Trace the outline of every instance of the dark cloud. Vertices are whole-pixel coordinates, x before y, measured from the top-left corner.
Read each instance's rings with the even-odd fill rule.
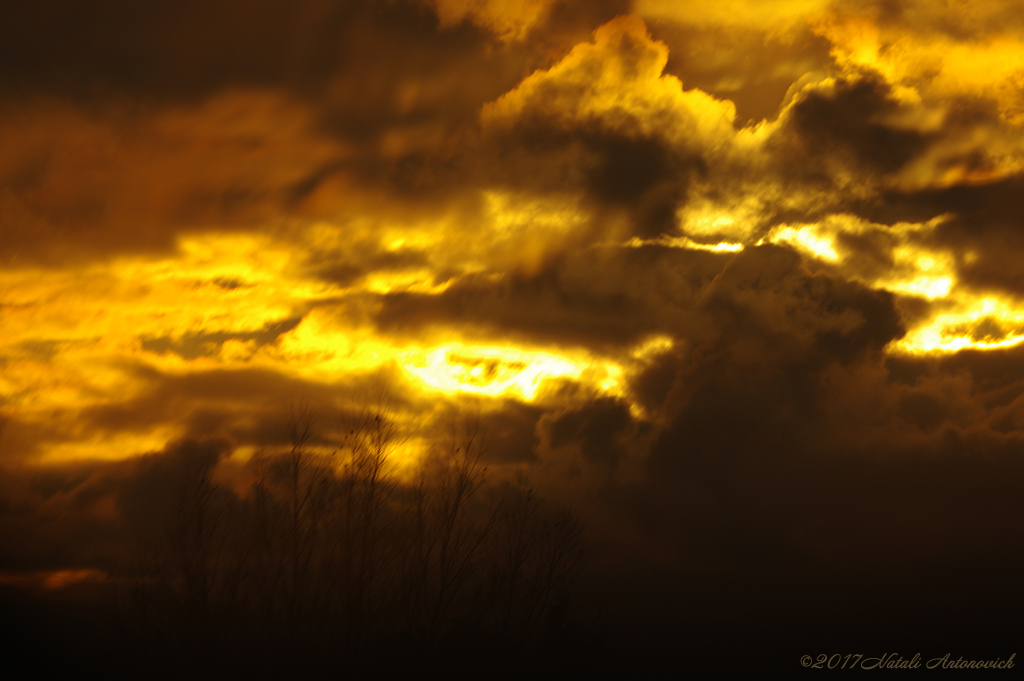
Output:
[[[486,442],[484,456],[487,461],[502,464],[532,462],[536,459],[536,448],[538,440],[535,427],[545,410],[508,401],[500,409],[481,416],[481,427]]]
[[[173,528],[175,515],[179,513],[182,495],[198,481],[208,478],[212,470],[222,458],[230,453],[232,446],[228,441],[217,439],[185,440],[169,445],[166,452],[141,458],[135,461],[130,479],[122,483],[116,493],[116,507],[124,522],[135,535],[136,540],[147,538],[162,528]]]
[[[9,140],[0,164],[0,217],[4,255],[10,262],[61,262],[102,258],[112,253],[171,251],[179,234],[215,230],[270,231],[287,220],[344,216],[359,211],[351,194],[385,191],[391,204],[398,193],[434,204],[469,177],[461,146],[474,127],[480,106],[513,86],[538,58],[526,47],[493,47],[488,36],[468,24],[439,31],[436,16],[423,3],[282,3],[270,1],[251,7],[231,3],[137,6],[111,1],[84,9],[60,1],[22,7],[4,25],[4,89],[0,94],[0,134]]]
[[[773,246],[746,250],[734,257],[707,293],[707,311],[719,325],[721,337],[732,338],[749,336],[759,347],[782,350],[799,362],[815,362],[817,357],[831,361],[852,361],[866,354],[878,354],[888,342],[903,336],[904,329],[892,295],[832,276],[812,274],[801,266],[799,257],[791,251]]]
[[[876,608],[898,595],[920,606],[948,590],[958,602],[995,605],[1007,590],[1021,597],[1008,569],[995,578],[999,585],[959,587],[957,581],[977,551],[988,561],[1019,561],[1017,552],[1002,552],[995,537],[1019,531],[1020,518],[1008,511],[1020,490],[1004,476],[1016,476],[1021,432],[978,427],[977,415],[990,409],[999,390],[986,386],[984,366],[1015,388],[1000,395],[1010,408],[1019,392],[1008,361],[1017,354],[976,353],[978,377],[964,380],[962,373],[922,358],[916,379],[884,357],[883,346],[904,333],[893,297],[838,278],[807,272],[793,251],[764,246],[735,256],[692,312],[704,322],[674,350],[664,352],[630,384],[657,429],[641,478],[600,478],[599,506],[627,523],[630,529],[608,529],[604,537],[632,559],[619,568],[632,576],[638,562],[664,598],[674,580],[695,580],[716,595],[695,608],[729,612],[731,617],[796,611],[816,598],[833,597],[851,605],[866,597]],[[578,447],[580,460],[606,464],[626,456],[620,443],[644,441],[627,410],[612,400],[601,400],[544,418],[544,446],[565,451]],[[642,601],[642,590],[618,583],[622,592]],[[938,571],[915,585],[913,575],[932,566]],[[978,493],[990,501],[981,507],[970,501]],[[659,576],[656,566],[672,565]],[[974,360],[958,355],[965,366]]]
[[[365,276],[377,272],[391,272],[423,267],[429,264],[428,255],[422,251],[411,249],[401,249],[389,251],[380,251],[375,245],[359,243],[352,239],[345,249],[334,253],[316,253],[308,266],[314,270],[319,278],[345,286],[356,284]]]
[[[1024,282],[1013,257],[1024,244],[1016,201],[1024,186],[1024,177],[1015,174],[1003,179],[983,184],[958,184],[945,188],[913,192],[887,193],[879,200],[859,209],[863,215],[884,220],[926,220],[938,215],[948,214],[949,218],[939,225],[926,243],[949,249],[957,256],[957,272],[966,284],[984,290],[995,290],[1014,295],[1024,290]]]
[[[362,30],[377,33],[388,27],[394,35],[435,35],[437,20],[427,8],[415,3],[392,3],[376,10],[372,3],[307,1],[297,3],[263,0],[253,3],[158,2],[144,6],[118,0],[106,0],[84,7],[61,0],[54,0],[10,9],[3,33],[4,81],[8,87],[41,88],[88,96],[110,89],[155,97],[204,97],[226,87],[278,85],[282,83],[300,88],[321,87],[340,68],[358,59],[360,50],[372,49],[372,40],[355,40]]]
[[[338,146],[314,132],[312,110],[274,92],[227,92],[194,107],[134,109],[124,104],[106,104],[93,110],[57,99],[35,98],[0,107],[0,132],[8,141],[0,166],[0,227],[4,236],[2,254],[10,264],[85,262],[119,253],[173,251],[178,235],[214,230],[220,232],[277,226],[295,184],[339,153]]]
[[[301,321],[300,317],[265,325],[262,329],[247,333],[211,332],[200,332],[185,334],[179,338],[163,337],[142,339],[142,349],[157,353],[172,353],[189,360],[199,357],[216,356],[225,342],[231,340],[244,342],[252,340],[257,348],[272,343],[283,334],[295,328]],[[236,288],[241,284],[231,281],[217,284],[227,288]]]
[[[779,131],[780,147],[776,153],[789,173],[798,174],[812,181],[820,177],[829,177],[838,170],[846,170],[872,179],[897,172],[926,149],[936,136],[897,126],[893,120],[904,107],[892,94],[890,84],[866,74],[858,79],[840,79],[826,87],[807,88],[788,110],[783,128]]]
[[[619,440],[631,436],[632,420],[627,405],[610,398],[593,401],[580,407],[557,415],[549,421],[548,426],[551,447],[557,448],[572,444],[578,444],[583,458],[589,462],[603,465],[613,469],[624,454],[624,449]]]
[[[490,172],[499,185],[538,193],[557,192],[582,192],[599,212],[608,209],[625,209],[630,215],[634,233],[644,238],[671,232],[675,226],[675,210],[685,201],[691,176],[705,176],[708,170],[703,160],[691,151],[675,149],[663,138],[637,135],[593,124],[585,124],[568,130],[560,129],[557,121],[527,120],[493,141],[497,146],[495,153],[499,162]]]
[[[107,463],[74,463],[42,470],[7,470],[8,482],[3,491],[3,519],[0,525],[6,549],[0,557],[0,570],[18,572],[37,570],[94,569],[106,573],[126,572],[137,557],[137,542],[160,542],[177,510],[179,497],[191,478],[207,474],[233,447],[223,439],[182,440],[169,444],[165,451],[146,455],[132,460]]]
[[[512,334],[531,340],[573,344],[582,343],[594,348],[630,344],[653,332],[686,329],[686,315],[703,289],[718,274],[732,256],[649,245],[641,248],[592,249],[565,255],[534,275],[509,274],[497,281],[488,277],[466,276],[438,295],[399,293],[385,295],[376,321],[383,330],[411,331],[437,324],[450,324],[480,329],[485,334]]]
[[[252,369],[248,370],[220,370],[176,376],[150,372],[140,375],[144,388],[133,398],[84,410],[80,417],[94,428],[105,432],[144,431],[161,423],[172,422],[182,425],[193,437],[227,433],[238,442],[260,446],[287,442],[286,427],[288,405],[306,405],[317,415],[319,429],[324,435],[338,429],[349,411],[336,405],[339,396],[365,394],[366,390],[358,376],[339,386],[328,386],[285,376],[270,370]]]
[[[635,387],[648,390],[649,403],[669,420],[652,445],[642,481],[609,480],[601,498],[630,528],[605,533],[621,554],[619,592],[638,612],[655,613],[661,599],[688,603],[687,613],[660,625],[678,632],[691,617],[700,622],[716,613],[733,624],[761,616],[788,629],[815,611],[814,603],[826,598],[831,607],[849,608],[852,618],[890,617],[904,608],[926,608],[938,598],[950,611],[968,607],[989,613],[1024,596],[1009,566],[1019,564],[1024,555],[1002,539],[1020,532],[1021,515],[1013,511],[1020,488],[1022,430],[977,426],[977,416],[989,401],[978,383],[956,381],[934,367],[909,390],[890,382],[877,353],[848,368],[846,380],[833,361],[797,363],[782,346],[751,353],[747,337],[723,334],[715,347],[664,356]],[[636,565],[655,586],[649,592],[635,584]],[[685,594],[700,590],[707,598],[669,597],[675,583]],[[900,632],[883,628],[887,636],[899,638]]]

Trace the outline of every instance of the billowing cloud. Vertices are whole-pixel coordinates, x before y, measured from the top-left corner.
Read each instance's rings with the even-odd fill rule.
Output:
[[[697,90],[685,90],[677,78],[663,73],[669,54],[665,44],[652,40],[642,22],[632,17],[619,17],[595,31],[593,44],[579,45],[550,70],[533,73],[515,89],[482,108],[481,117],[484,129],[500,138],[503,161],[536,189],[569,185],[566,189],[582,188],[602,203],[633,207],[637,230],[646,236],[670,230],[676,206],[684,200],[690,176],[708,173],[708,166],[728,157],[736,144],[735,107]]]

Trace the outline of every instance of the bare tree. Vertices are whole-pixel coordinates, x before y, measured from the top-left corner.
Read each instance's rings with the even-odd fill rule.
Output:
[[[458,598],[465,594],[483,543],[493,528],[497,513],[471,507],[477,492],[486,479],[486,467],[480,463],[487,445],[478,418],[453,424],[440,456],[433,460],[433,487],[428,490],[427,502],[421,509],[426,512],[426,553],[433,566],[433,588],[430,597],[427,626],[428,635],[435,636],[443,626]]]
[[[447,436],[438,441],[413,478],[398,478],[391,462],[402,437],[393,409],[382,393],[375,402],[346,421],[340,434],[320,433],[312,410],[302,406],[291,409],[287,429],[287,447],[252,457],[253,483],[243,499],[213,484],[208,468],[186,477],[164,556],[146,588],[150,614],[160,592],[168,595],[170,620],[194,637],[212,639],[215,629],[235,631],[237,640],[259,640],[265,649],[291,650],[314,642],[323,651],[342,649],[360,657],[386,632],[404,632],[405,640],[430,650],[456,630],[474,629],[509,647],[527,649],[546,620],[563,605],[579,570],[581,527],[573,515],[544,503],[529,486],[487,482],[487,437],[480,418],[453,418]]]
[[[375,404],[351,420],[345,433],[338,499],[338,542],[336,555],[340,556],[342,605],[345,610],[349,637],[356,645],[360,644],[379,616],[381,607],[381,578],[386,575],[383,541],[386,533],[384,523],[394,482],[390,458],[399,436],[398,428],[385,394],[379,393]]]

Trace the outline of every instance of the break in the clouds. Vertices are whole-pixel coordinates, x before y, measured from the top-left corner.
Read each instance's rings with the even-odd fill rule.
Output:
[[[719,594],[722,616],[781,608],[767,593],[833,592],[828,576],[856,582],[851,602],[873,590],[892,595],[914,574],[929,573],[912,598],[992,568],[993,584],[963,586],[957,597],[972,606],[1021,595],[1009,577],[1022,556],[1005,538],[1020,534],[1019,485],[1024,431],[1022,225],[1024,16],[1012,2],[525,2],[415,1],[386,3],[41,3],[8,12],[0,32],[0,432],[4,583],[56,584],[107,577],[127,550],[130,524],[154,521],[163,482],[188,463],[213,470],[223,492],[245,497],[251,456],[286,444],[287,407],[303,403],[320,417],[319,447],[336,447],[346,422],[385,395],[401,437],[393,459],[406,472],[434,449],[457,412],[473,411],[491,434],[491,476],[532,480],[591,520],[603,575],[643,574],[683,600],[686,580]],[[619,584],[620,607],[657,610],[658,596]]]

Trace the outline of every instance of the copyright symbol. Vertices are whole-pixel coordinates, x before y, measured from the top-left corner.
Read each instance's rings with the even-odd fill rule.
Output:
[[[809,667],[812,663],[812,659],[810,655],[805,655],[801,657],[800,662],[803,667]]]

